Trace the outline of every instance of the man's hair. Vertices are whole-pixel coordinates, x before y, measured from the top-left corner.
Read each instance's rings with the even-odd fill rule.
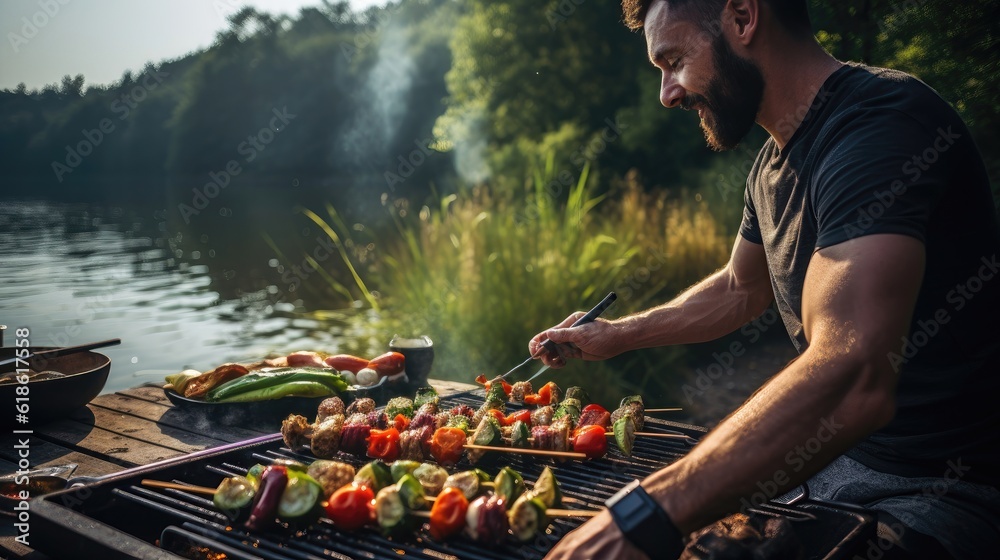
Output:
[[[779,22],[791,33],[798,36],[807,35],[812,35],[811,23],[808,13],[806,0],[764,0],[769,4]],[[727,0],[662,0],[670,7],[684,11],[696,22],[703,26],[717,19]],[[625,25],[634,30],[642,28],[648,11],[652,3],[658,0],[622,0],[623,17]]]

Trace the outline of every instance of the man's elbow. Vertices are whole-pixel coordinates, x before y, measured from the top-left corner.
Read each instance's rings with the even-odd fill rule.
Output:
[[[864,425],[872,431],[876,430],[886,425],[894,418],[896,410],[896,388],[898,380],[898,372],[891,366],[886,353],[873,350],[853,352],[846,359],[848,368],[854,372],[850,384],[846,400],[849,408]]]

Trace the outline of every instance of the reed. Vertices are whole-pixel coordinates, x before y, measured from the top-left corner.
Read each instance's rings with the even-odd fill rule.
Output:
[[[357,285],[353,288],[377,313],[364,319],[387,340],[394,334],[427,334],[436,342],[434,377],[470,381],[478,372],[501,373],[524,358],[529,337],[579,310],[590,308],[611,289],[617,291],[620,299],[604,316],[617,317],[667,299],[725,262],[732,239],[701,203],[664,192],[645,192],[637,182],[626,179],[605,194],[595,194],[588,166],[571,183],[564,186],[550,159],[519,192],[496,193],[481,185],[436,198],[436,204],[414,209],[405,200],[389,205],[397,234],[377,241],[376,255],[364,272],[342,251]],[[611,363],[576,365],[559,377],[587,376],[586,387],[596,382],[611,383],[624,393],[671,382],[662,370],[679,354],[677,349],[637,354]],[[310,212],[309,217],[323,228],[339,247],[365,244],[350,239],[351,232],[329,207],[330,223]]]

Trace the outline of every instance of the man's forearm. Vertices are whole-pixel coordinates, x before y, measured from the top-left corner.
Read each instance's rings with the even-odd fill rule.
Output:
[[[863,362],[844,356],[831,357],[808,351],[761,388],[746,404],[724,421],[683,459],[647,478],[643,484],[660,502],[681,530],[694,530],[726,514],[743,508],[760,493],[768,500],[803,482],[866,435],[888,421],[892,413],[892,389],[879,380],[884,377]]]
[[[752,289],[736,282],[728,267],[711,275],[665,304],[613,321],[621,328],[623,346],[630,350],[668,345],[696,343],[713,340],[734,331],[763,312],[774,298],[769,287]]]

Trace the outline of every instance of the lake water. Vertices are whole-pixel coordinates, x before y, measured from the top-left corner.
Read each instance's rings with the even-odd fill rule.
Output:
[[[288,260],[268,245],[265,236],[294,259],[317,242],[318,229],[309,227],[295,207],[297,195],[264,190],[239,200],[219,200],[189,223],[184,223],[175,198],[152,196],[139,201],[107,200],[75,202],[17,199],[0,201],[0,324],[8,325],[4,345],[14,345],[14,329],[28,326],[32,345],[60,346],[120,337],[123,344],[100,351],[112,358],[112,369],[105,393],[152,381],[161,382],[164,375],[189,367],[204,370],[227,361],[252,359],[273,352],[284,353],[302,349],[336,351],[342,342],[342,325],[310,318],[300,298],[303,294],[314,304],[324,302],[325,284],[317,275],[304,279],[293,293],[280,274]]]

